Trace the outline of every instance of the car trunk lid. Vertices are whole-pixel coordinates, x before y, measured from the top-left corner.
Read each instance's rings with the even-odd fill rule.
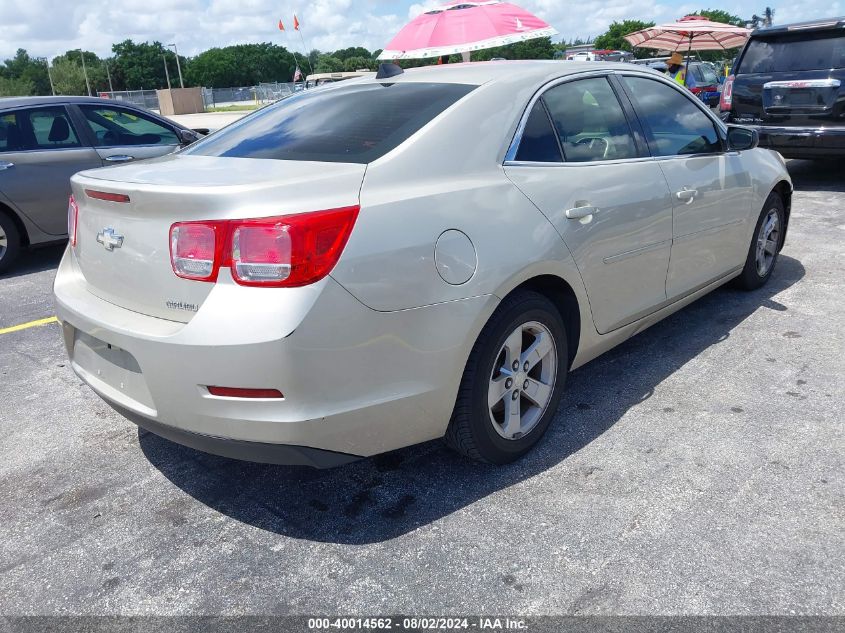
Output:
[[[72,178],[72,189],[79,211],[75,256],[90,292],[104,300],[140,313],[180,322],[187,322],[199,310],[215,284],[178,278],[171,267],[169,238],[170,228],[176,222],[270,217],[357,205],[366,165],[357,164],[173,155],[132,165],[82,172]],[[222,269],[218,283],[234,283]],[[123,202],[113,200],[110,194],[129,199]]]

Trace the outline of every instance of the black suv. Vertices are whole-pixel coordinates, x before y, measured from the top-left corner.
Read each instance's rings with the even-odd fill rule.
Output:
[[[728,122],[754,127],[759,131],[761,145],[778,151],[788,158],[823,158],[845,154],[845,36],[845,17],[760,29],[753,32],[738,58],[731,77],[727,79],[721,99],[722,118]]]

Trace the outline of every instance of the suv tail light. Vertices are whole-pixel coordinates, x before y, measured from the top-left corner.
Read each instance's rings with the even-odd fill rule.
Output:
[[[68,232],[69,239],[71,247],[75,247],[77,243],[77,232],[79,208],[72,194],[70,194],[67,212]]]
[[[239,220],[176,223],[171,227],[170,236],[171,264],[176,275],[183,278],[211,282],[216,281],[220,267],[230,267],[233,279],[242,286],[291,287],[308,285],[325,277],[336,264],[347,242],[357,217],[359,206],[341,208],[279,217]]]
[[[734,75],[730,75],[725,81],[723,87],[720,100],[720,111],[727,111],[731,110],[732,104],[732,94],[733,84],[735,77]]]

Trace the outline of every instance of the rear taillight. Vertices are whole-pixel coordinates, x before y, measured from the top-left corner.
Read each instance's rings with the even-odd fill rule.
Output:
[[[731,110],[732,104],[732,95],[733,83],[735,78],[734,75],[730,75],[725,81],[723,87],[720,100],[720,111],[727,111]]]
[[[346,244],[360,209],[355,206],[280,217],[212,222],[191,222],[173,224],[170,234],[171,262],[175,273],[182,278],[215,282],[220,267],[230,267],[233,279],[242,286],[291,287],[308,285],[325,277],[336,264]]]
[[[691,92],[696,95],[700,94],[703,90],[701,87],[694,86],[689,88],[690,92]]]
[[[213,222],[190,222],[173,224],[170,231],[170,253],[172,267],[177,276],[188,279],[203,281],[216,281],[222,253],[223,241],[225,234],[225,223]]]
[[[69,198],[68,208],[67,212],[68,230],[69,241],[71,246],[75,247],[77,243],[77,230],[79,209],[72,193]]]

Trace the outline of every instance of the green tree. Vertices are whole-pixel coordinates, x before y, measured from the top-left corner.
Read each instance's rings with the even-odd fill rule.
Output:
[[[597,50],[618,50],[633,51],[635,56],[639,58],[649,57],[654,55],[654,51],[650,49],[643,49],[641,48],[633,49],[629,43],[624,40],[624,36],[634,32],[640,30],[654,26],[654,22],[646,22],[638,20],[625,20],[621,22],[614,21],[609,27],[607,31],[594,39],[594,45]]]
[[[372,70],[377,67],[378,62],[370,57],[347,57],[343,62],[343,70],[347,72],[352,72],[363,69]]]
[[[745,20],[724,10],[718,9],[701,9],[695,14],[712,21],[744,27],[745,25]]]
[[[372,56],[371,52],[365,48],[361,47],[350,47],[345,49],[341,49],[331,53],[331,56],[339,59],[343,61],[346,61],[351,58],[371,58]]]
[[[193,85],[212,87],[250,86],[263,82],[286,82],[291,80],[296,66],[293,55],[283,47],[270,43],[246,44],[210,49],[189,60],[187,67],[188,82]],[[307,72],[307,68],[302,71]]]
[[[174,51],[165,48],[159,41],[136,43],[128,39],[111,46],[114,54],[110,64],[115,90],[122,90],[157,89],[166,88],[167,83],[164,67],[164,58],[175,64]],[[180,55],[180,63],[184,74],[188,60]],[[175,73],[171,77],[171,85],[178,88],[178,78]],[[190,82],[186,82],[186,87],[190,86]]]
[[[317,59],[314,68],[314,73],[323,73],[342,72],[344,69],[343,61],[333,56],[326,54],[321,54]]]
[[[20,80],[31,85],[31,90],[30,94],[47,95],[51,93],[47,67],[44,59],[31,57],[25,49],[18,49],[14,57],[0,64],[0,76],[10,80]],[[19,89],[24,84],[17,84]]]
[[[19,78],[11,78],[0,76],[0,97],[21,96],[28,96],[34,94],[34,87],[31,81]]]
[[[87,90],[81,63],[76,63],[66,57],[62,56],[54,59],[51,70],[55,89],[57,95],[87,95]]]
[[[472,53],[472,60],[485,61],[490,59],[499,57],[507,59],[552,59],[554,56],[555,48],[548,36],[544,38],[539,38],[516,43],[505,46],[486,49]]]
[[[52,60],[53,66],[59,64],[59,73],[70,73],[74,78],[78,72],[75,70],[70,72],[68,64],[77,66],[79,75],[83,77],[81,89],[73,92],[61,91],[56,87],[57,94],[75,94],[84,95],[88,93],[84,78],[86,72],[93,95],[109,89],[105,65],[106,61],[99,58],[94,52],[84,50],[81,54],[78,49],[68,51]],[[62,85],[66,91],[75,85],[75,79],[72,79]],[[85,60],[85,67],[83,73],[82,60],[83,55]],[[54,79],[57,72],[53,67]]]

